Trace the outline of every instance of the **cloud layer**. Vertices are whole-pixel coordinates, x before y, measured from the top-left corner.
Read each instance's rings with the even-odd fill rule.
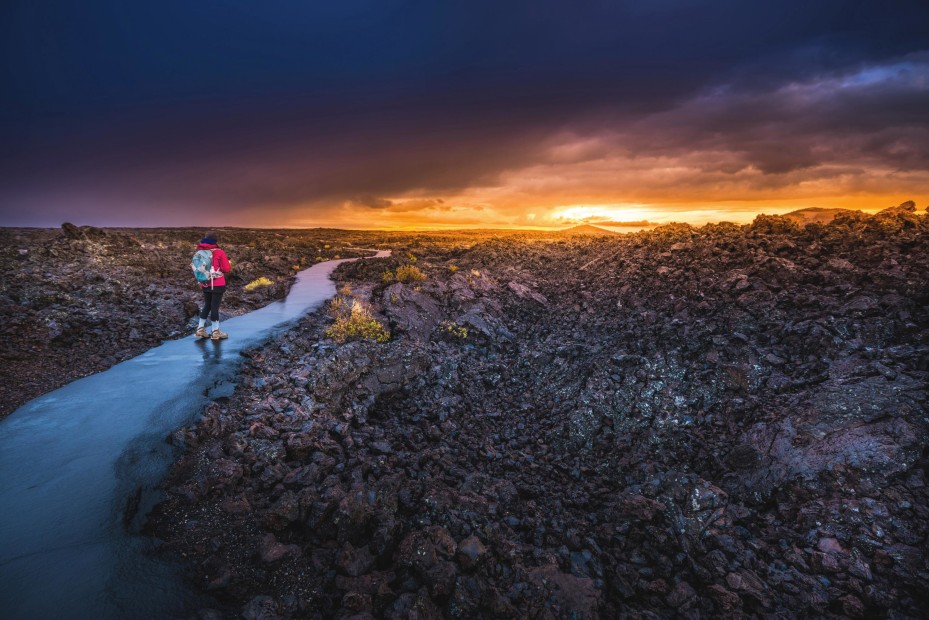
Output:
[[[0,185],[0,225],[56,225],[65,220],[101,225],[386,226],[545,226],[577,221],[638,222],[736,220],[808,206],[882,207],[909,198],[925,201],[929,178],[929,50],[915,34],[929,24],[929,10],[919,2],[850,10],[844,2],[812,2],[789,10],[783,3],[715,3],[711,9],[685,0],[652,3],[500,5],[478,2],[459,9],[414,1],[388,5],[358,1],[324,9],[272,3],[262,9],[225,5],[218,11],[168,1],[159,11],[94,2],[77,14],[66,4],[12,4],[5,8],[10,43],[4,78],[15,87],[0,97],[3,108]]]

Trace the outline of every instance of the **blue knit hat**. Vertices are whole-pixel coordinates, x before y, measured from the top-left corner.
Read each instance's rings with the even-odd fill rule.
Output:
[[[205,234],[200,243],[205,244],[217,244],[217,233],[210,231]]]

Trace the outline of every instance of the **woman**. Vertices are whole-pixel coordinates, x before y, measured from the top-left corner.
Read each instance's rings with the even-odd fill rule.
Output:
[[[231,265],[225,252],[217,246],[218,234],[212,231],[205,234],[196,250],[206,250],[212,253],[212,271],[217,274],[210,282],[200,282],[204,298],[204,304],[199,316],[199,324],[195,336],[199,338],[210,338],[214,340],[227,339],[229,334],[220,331],[219,310],[221,300],[226,287],[225,275],[231,271]],[[210,333],[206,331],[206,320],[209,315],[212,323]]]

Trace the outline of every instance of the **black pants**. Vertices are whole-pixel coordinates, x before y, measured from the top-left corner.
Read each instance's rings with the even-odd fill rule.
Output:
[[[219,310],[221,299],[225,290],[226,286],[216,286],[211,288],[207,287],[203,288],[204,304],[199,316],[202,319],[206,319],[209,315],[212,321],[219,321]]]

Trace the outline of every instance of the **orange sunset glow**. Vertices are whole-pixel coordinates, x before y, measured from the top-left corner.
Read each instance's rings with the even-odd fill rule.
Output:
[[[0,177],[3,224],[52,227],[69,218],[96,225],[208,225],[217,220],[233,226],[379,228],[555,228],[581,223],[611,223],[623,230],[669,222],[747,222],[760,213],[777,214],[808,207],[876,210],[910,199],[924,203],[929,182],[929,51],[896,43],[882,50],[836,38],[831,47],[818,38],[799,43],[788,38],[749,54],[733,40],[735,54],[709,46],[726,60],[700,60],[701,47],[733,35],[718,33],[719,20],[706,23],[703,33],[682,27],[677,36],[691,45],[632,48],[615,56],[601,54],[592,42],[620,44],[611,28],[592,28],[587,9],[576,18],[588,26],[576,40],[553,22],[547,44],[510,54],[507,39],[460,24],[445,36],[478,36],[486,47],[465,46],[469,59],[452,57],[424,69],[392,46],[377,48],[379,54],[402,54],[390,62],[372,54],[336,70],[325,64],[343,56],[315,56],[283,66],[257,57],[264,70],[223,63],[209,68],[214,87],[199,85],[196,65],[186,74],[153,72],[141,83],[108,56],[87,58],[94,72],[83,74],[52,50],[21,50],[24,59],[33,52],[71,78],[35,91],[25,73],[18,73],[6,144],[15,151]],[[167,50],[196,44],[185,40],[165,40]],[[103,78],[122,87],[97,91]],[[137,103],[156,94],[164,106]],[[643,8],[643,24],[659,18]],[[629,30],[627,44],[643,34]],[[743,15],[746,24],[762,17]]]

